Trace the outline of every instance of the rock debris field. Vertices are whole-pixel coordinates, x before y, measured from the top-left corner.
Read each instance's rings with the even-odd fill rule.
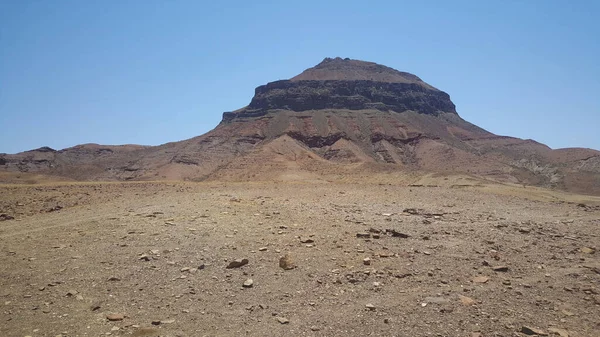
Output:
[[[526,198],[468,188],[397,186],[390,184],[298,183],[97,183],[0,186],[0,336],[468,336],[559,336],[600,337],[600,208],[597,201],[566,202],[555,199]]]

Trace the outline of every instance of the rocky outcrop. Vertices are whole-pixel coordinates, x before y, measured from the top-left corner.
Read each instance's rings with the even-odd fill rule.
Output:
[[[224,122],[229,121],[237,117],[256,117],[264,115],[270,110],[281,110],[302,111],[332,109],[393,111],[396,112],[413,111],[424,114],[435,115],[442,113],[451,113],[456,114],[455,106],[447,93],[434,89],[430,89],[414,83],[399,83],[364,81],[329,80],[323,81],[312,80],[302,81],[283,80],[270,83],[256,88],[254,97],[249,105],[244,109],[234,112],[226,112],[223,116]]]

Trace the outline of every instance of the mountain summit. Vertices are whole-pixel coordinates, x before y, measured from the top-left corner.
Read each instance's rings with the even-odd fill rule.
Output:
[[[464,173],[491,180],[549,187],[600,195],[600,152],[589,149],[552,149],[535,141],[495,135],[464,120],[459,116],[448,94],[426,83],[415,75],[370,62],[338,58],[327,58],[317,65],[288,80],[275,81],[258,87],[250,103],[239,110],[224,113],[221,123],[209,133],[187,140],[156,146],[106,146],[88,144],[57,151],[42,148],[13,155],[0,155],[0,171],[45,174],[81,180],[217,179],[238,180],[318,179],[396,171]]]
[[[256,116],[274,109],[301,111],[333,109],[396,111],[400,112],[409,110],[421,113],[436,115],[440,113],[456,113],[454,105],[451,101],[449,95],[424,82],[415,75],[370,62],[338,58],[333,59],[327,58],[315,67],[308,69],[291,79],[272,82],[257,88],[254,97],[248,107],[230,114],[225,114],[224,119],[231,119],[242,115]]]
[[[330,80],[383,82],[390,83],[396,83],[417,84],[427,89],[436,89],[424,82],[417,76],[406,72],[402,72],[376,63],[337,57],[335,58],[326,58],[320,63],[315,66],[304,71],[300,74],[292,78],[291,81],[323,81]]]

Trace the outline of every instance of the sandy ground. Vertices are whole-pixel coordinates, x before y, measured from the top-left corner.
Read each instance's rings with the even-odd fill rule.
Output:
[[[0,336],[414,336],[509,336],[544,335],[592,337],[600,335],[600,208],[594,200],[540,196],[529,198],[526,191],[511,193],[493,189],[398,186],[392,184],[288,183],[132,183],[54,184],[0,187],[0,212],[15,218],[0,222]],[[226,268],[234,259],[248,259],[246,266]],[[280,257],[289,255],[290,270],[280,268]]]

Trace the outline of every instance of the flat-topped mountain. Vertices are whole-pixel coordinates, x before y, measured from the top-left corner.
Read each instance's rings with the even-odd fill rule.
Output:
[[[273,82],[258,87],[252,100],[247,106],[235,111],[223,113],[223,120],[215,129],[203,135],[184,141],[149,147],[84,145],[58,151],[45,148],[12,155],[0,155],[0,170],[16,172],[33,172],[81,180],[218,179],[250,180],[279,179],[316,179],[374,172],[391,172],[395,170],[455,173],[466,173],[500,181],[536,185],[600,195],[600,152],[589,149],[565,149],[555,150],[534,141],[495,135],[464,120],[459,116],[448,94],[426,83],[415,75],[370,62],[337,58],[326,60],[290,79]]]
[[[376,82],[397,83],[416,84],[428,89],[438,90],[424,82],[417,76],[406,72],[402,72],[386,66],[371,62],[356,60],[338,58],[325,58],[322,62],[315,66],[304,71],[300,74],[290,79],[292,81],[326,81],[330,80],[341,81],[369,81]]]
[[[429,85],[413,74],[398,71],[375,63],[339,58],[332,59],[327,58],[318,65],[305,71],[289,80],[283,80],[269,83],[256,89],[254,98],[246,108],[224,115],[225,120],[237,117],[265,115],[269,110],[278,109],[296,111],[303,111],[332,109],[398,111],[414,111],[420,113],[436,115],[442,113],[456,113],[454,105],[451,101],[449,95]]]

